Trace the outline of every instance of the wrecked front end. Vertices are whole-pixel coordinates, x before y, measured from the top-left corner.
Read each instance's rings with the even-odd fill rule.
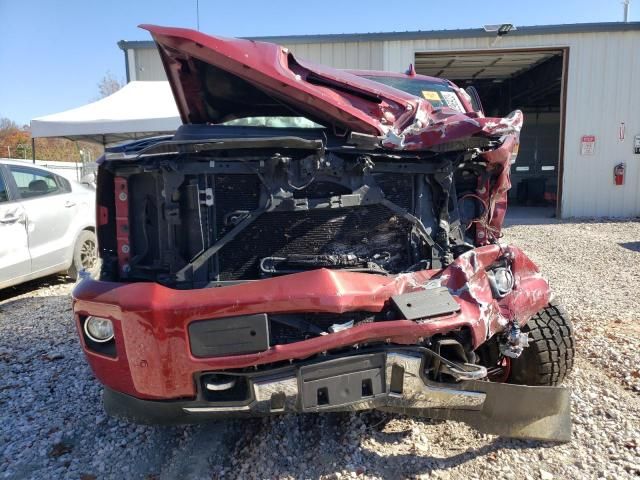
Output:
[[[373,408],[409,414],[464,421],[485,432],[522,438],[568,441],[570,432],[568,390],[556,387],[527,387],[487,381],[487,370],[473,352],[489,338],[502,337],[516,310],[523,319],[547,303],[548,287],[531,262],[518,249],[486,246],[462,255],[443,271],[425,270],[392,276],[322,269],[212,289],[175,290],[153,283],[122,284],[84,280],[75,290],[77,320],[81,329],[89,315],[112,319],[114,326],[114,346],[110,354],[83,335],[85,350],[94,372],[105,387],[105,406],[110,413],[137,421],[157,423],[190,423],[218,417],[366,409]],[[516,289],[498,301],[491,291],[490,271],[506,255],[510,257]]]
[[[370,408],[465,421],[485,432],[524,438],[569,440],[569,392],[560,387],[530,387],[506,384],[505,359],[519,356],[528,341],[520,329],[550,301],[549,285],[521,250],[498,242],[509,188],[509,167],[517,151],[522,115],[518,111],[504,119],[489,119],[478,113],[433,108],[418,99],[384,87],[372,94],[351,77],[337,89],[332,71],[312,70],[266,46],[261,59],[272,50],[296,68],[296,87],[325,102],[327,88],[335,95],[355,95],[348,105],[402,105],[405,111],[386,116],[387,127],[367,133],[330,130],[317,124],[312,128],[275,128],[229,125],[185,125],[171,138],[140,142],[108,151],[98,170],[98,232],[102,269],[99,281],[85,277],[74,290],[74,312],[83,347],[95,374],[105,386],[105,406],[110,413],[149,423],[195,422],[218,416],[354,410]],[[239,78],[232,64],[163,38],[165,67],[182,81],[177,97],[224,81],[246,85],[242,93],[255,98],[274,87],[259,77]],[[208,115],[208,121],[229,119],[214,117],[213,102],[203,105],[190,98],[180,109],[187,116]],[[374,125],[356,112],[330,115],[351,125]],[[309,98],[305,104],[286,90],[314,121],[325,121]],[[239,100],[237,96],[215,104],[218,112]]]
[[[484,431],[520,437],[562,440],[568,439],[568,391],[555,387],[525,387],[487,381],[501,367],[484,349],[489,342],[502,352],[520,353],[518,328],[549,302],[549,287],[532,262],[516,247],[497,244],[496,213],[463,211],[482,197],[478,185],[495,185],[503,170],[488,175],[486,154],[510,158],[514,137],[507,137],[486,153],[394,154],[339,148],[307,138],[251,139],[244,137],[206,143],[179,153],[170,151],[176,144],[161,142],[133,161],[124,156],[101,164],[99,177],[101,280],[84,279],[74,290],[76,319],[87,357],[105,390],[105,404],[111,413],[138,420],[192,422],[227,414],[250,415],[372,408],[465,421]],[[115,334],[108,343],[95,343],[87,334],[86,323],[90,317],[110,319]],[[489,190],[487,204],[500,208]],[[524,408],[544,399],[545,408]]]

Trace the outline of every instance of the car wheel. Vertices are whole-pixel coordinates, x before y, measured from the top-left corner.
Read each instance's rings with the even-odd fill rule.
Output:
[[[97,253],[97,242],[95,234],[92,232],[84,229],[77,238],[74,248],[72,264],[67,272],[68,276],[74,280],[76,280],[80,271],[84,269],[93,275],[98,264]]]
[[[570,372],[573,366],[575,350],[573,327],[566,311],[559,303],[553,302],[532,317],[522,330],[529,333],[529,345],[517,359],[510,359],[510,369],[508,381],[510,383],[534,386],[554,386],[560,384]]]

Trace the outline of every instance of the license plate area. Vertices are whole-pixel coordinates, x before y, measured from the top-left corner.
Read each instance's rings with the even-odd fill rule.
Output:
[[[188,328],[191,351],[195,357],[201,358],[251,353],[269,350],[269,332],[267,314],[255,314],[241,316],[207,320],[200,320],[191,323]]]
[[[314,411],[338,407],[372,399],[378,396],[386,394],[385,369],[386,354],[370,354],[332,360],[311,365],[304,366],[299,369],[299,379],[303,411]]]

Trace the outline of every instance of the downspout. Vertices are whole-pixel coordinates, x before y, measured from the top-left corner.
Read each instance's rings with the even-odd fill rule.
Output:
[[[117,43],[117,44],[119,48],[123,51],[125,60],[125,61],[126,80],[128,84],[131,80],[130,79],[130,70],[128,58],[128,50],[126,47],[125,42],[126,41],[122,40]]]
[[[125,59],[126,79],[127,83],[131,82],[130,81],[130,71],[128,59],[128,54],[127,50],[125,50],[123,51]]]

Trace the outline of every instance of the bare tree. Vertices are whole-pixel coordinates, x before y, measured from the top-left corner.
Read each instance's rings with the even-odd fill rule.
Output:
[[[18,125],[12,120],[8,118],[4,117],[0,118],[0,132],[2,132],[15,131],[19,129]]]
[[[98,84],[99,98],[103,98],[108,96],[114,93],[122,88],[126,83],[122,80],[118,80],[109,70],[106,73]]]

